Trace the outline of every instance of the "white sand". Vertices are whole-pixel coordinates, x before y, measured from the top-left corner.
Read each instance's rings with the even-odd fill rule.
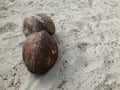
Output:
[[[120,0],[0,0],[0,90],[120,90]],[[28,72],[22,60],[22,45],[25,39],[25,37],[22,32],[22,26],[24,14],[28,12],[35,12],[46,13],[54,22],[56,26],[56,34],[53,36],[56,38],[59,48],[59,57],[57,62],[53,68],[49,72],[43,76],[37,76]]]

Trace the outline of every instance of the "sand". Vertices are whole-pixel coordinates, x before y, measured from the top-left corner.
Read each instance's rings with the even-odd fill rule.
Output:
[[[120,0],[0,0],[0,90],[120,90]],[[56,32],[54,36],[57,42],[59,49],[59,56],[57,61],[53,68],[49,72],[44,75],[35,75],[29,72],[25,66],[22,60],[22,46],[25,39],[26,39],[22,31],[22,26],[25,14],[30,12],[31,13],[44,13],[48,15],[52,19],[55,24],[56,28]]]

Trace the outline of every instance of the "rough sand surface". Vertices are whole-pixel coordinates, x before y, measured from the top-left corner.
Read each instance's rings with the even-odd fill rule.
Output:
[[[120,0],[0,0],[0,90],[120,90]],[[59,57],[55,65],[48,73],[43,76],[35,75],[28,72],[22,60],[22,47],[25,37],[22,32],[22,27],[24,15],[28,12],[33,12],[44,13],[51,17],[54,22],[56,26],[56,34],[53,36],[55,37],[59,47]]]

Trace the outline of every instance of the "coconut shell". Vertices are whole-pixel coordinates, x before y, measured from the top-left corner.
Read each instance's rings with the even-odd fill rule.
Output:
[[[56,41],[55,43],[55,39],[44,30],[43,31],[29,35],[27,39],[25,41],[23,45],[23,60],[28,70],[33,73],[42,74],[46,73],[55,63],[57,59],[58,55],[58,47]]]
[[[51,35],[53,35],[55,32],[55,26],[53,22],[50,18],[51,17],[46,16],[48,15],[42,14],[30,14],[26,15],[24,20],[23,27],[23,33],[24,33],[26,37],[33,33],[38,32],[42,31],[40,30],[45,30]]]

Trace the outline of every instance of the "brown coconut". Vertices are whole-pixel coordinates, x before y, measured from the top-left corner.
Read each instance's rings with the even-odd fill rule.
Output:
[[[27,39],[25,41],[23,45],[23,60],[28,70],[33,73],[42,74],[46,73],[55,63],[57,59],[58,55],[58,48],[57,44],[52,36],[48,34],[44,29],[43,31],[29,35]]]
[[[36,32],[40,32],[41,30],[45,30],[51,35],[53,35],[55,32],[55,26],[53,22],[50,18],[51,17],[46,16],[48,15],[42,14],[27,14],[25,17],[23,25],[23,33],[24,33],[26,37],[31,34]]]

